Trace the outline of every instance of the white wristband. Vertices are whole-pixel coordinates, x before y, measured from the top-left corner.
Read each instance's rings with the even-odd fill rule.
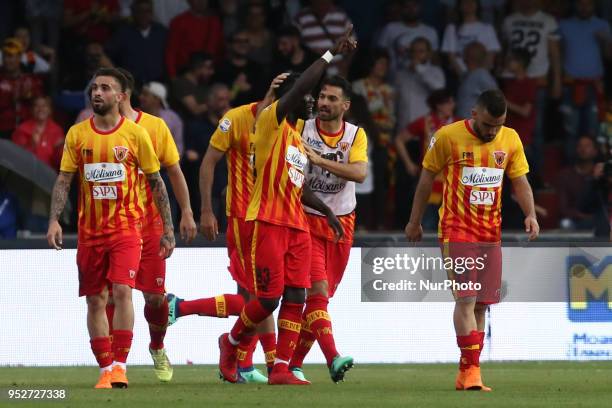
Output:
[[[320,57],[325,60],[328,64],[331,63],[331,62],[334,57],[334,55],[328,50]]]

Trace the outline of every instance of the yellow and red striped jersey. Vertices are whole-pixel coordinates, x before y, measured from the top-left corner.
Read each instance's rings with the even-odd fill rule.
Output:
[[[118,236],[140,234],[140,228],[143,216],[143,209],[139,197],[138,168],[147,174],[158,172],[160,165],[146,130],[132,122],[122,117],[116,127],[108,132],[96,129],[92,118],[71,126],[66,137],[60,169],[65,172],[79,172],[78,239],[80,244],[95,245]]]
[[[302,191],[305,180],[304,175],[308,162],[301,140],[301,130],[303,126],[303,121],[299,120],[295,127],[291,126],[285,119],[279,124],[276,113],[278,100],[262,111],[256,123],[256,130],[254,139],[255,151],[255,164],[256,178],[252,196],[247,212],[246,220],[258,220],[302,230],[308,231],[308,224],[301,200]]]
[[[468,119],[442,127],[433,137],[423,161],[423,167],[435,173],[443,171],[444,179],[443,201],[440,209],[439,238],[445,241],[456,242],[498,242],[501,238],[501,196],[504,173],[511,179],[527,174],[529,168],[519,136],[514,130],[503,126],[492,141],[484,143],[475,134]]]
[[[218,126],[210,140],[210,145],[220,151],[226,153],[226,157],[228,173],[228,182],[226,200],[226,215],[245,219],[254,184],[253,164],[254,146],[252,142],[257,103],[253,103],[240,106],[229,110],[219,122]]]
[[[169,167],[178,163],[180,159],[179,153],[171,133],[164,120],[160,118],[138,110],[138,115],[135,122],[146,130],[152,143],[153,149],[162,167]],[[140,198],[144,208],[143,233],[147,231],[153,231],[157,233],[163,231],[163,225],[159,211],[153,199],[149,183],[145,175],[141,172],[139,173],[140,193]]]

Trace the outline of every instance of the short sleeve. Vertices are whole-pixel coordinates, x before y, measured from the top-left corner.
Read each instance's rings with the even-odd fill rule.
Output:
[[[359,128],[355,137],[355,139],[349,153],[349,163],[362,162],[368,162],[367,149],[367,137],[363,128]]]
[[[484,31],[485,35],[483,38],[485,47],[486,47],[487,51],[492,52],[498,52],[502,49],[496,33],[492,25],[487,24],[485,25],[486,29],[482,31]]]
[[[548,39],[553,40],[559,40],[560,38],[560,33],[559,26],[557,22],[553,17],[549,16],[547,16],[547,21],[546,25],[547,29],[547,35]]]
[[[448,137],[446,137],[442,131],[437,131],[431,138],[429,146],[423,160],[422,164],[424,168],[436,174],[443,170],[447,165],[450,154],[450,150],[448,146]]]
[[[159,144],[160,148],[158,153],[158,157],[161,164],[165,167],[169,167],[174,165],[178,163],[180,159],[179,153],[172,135],[167,125],[163,120],[159,120],[159,127],[160,143]]]
[[[73,173],[77,171],[79,166],[77,152],[75,145],[75,139],[76,135],[75,131],[71,128],[68,133],[65,139],[63,151],[60,168],[60,171],[65,172]]]
[[[237,125],[236,121],[236,117],[232,115],[232,111],[229,111],[219,122],[217,127],[214,132],[210,140],[210,145],[221,152],[225,152],[229,150],[232,144],[233,139],[236,131],[235,129]]]
[[[457,38],[456,31],[456,27],[453,23],[446,26],[444,31],[442,40],[441,51],[447,53],[454,53],[458,52]]]
[[[529,167],[520,138],[516,132],[513,132],[513,141],[512,143],[514,147],[507,166],[505,170],[507,175],[510,179],[514,179],[521,176],[526,175],[529,171]]]
[[[138,148],[137,157],[140,169],[146,174],[151,174],[160,171],[160,163],[155,152],[150,138],[147,132],[144,128],[139,127],[136,131]]]
[[[262,110],[256,122],[256,130],[257,134],[271,134],[275,131],[280,127],[277,118],[276,110],[278,105],[278,99],[269,106]]]

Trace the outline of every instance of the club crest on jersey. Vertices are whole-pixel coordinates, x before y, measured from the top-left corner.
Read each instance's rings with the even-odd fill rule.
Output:
[[[505,161],[506,153],[507,152],[501,151],[494,151],[493,154],[494,159],[497,167],[502,167]]]
[[[339,145],[338,146],[342,152],[346,152],[347,151],[349,147],[349,143],[347,142],[341,142],[337,144]]]
[[[116,159],[121,162],[122,161],[127,157],[129,151],[127,147],[121,146],[117,146],[113,147],[114,154]]]

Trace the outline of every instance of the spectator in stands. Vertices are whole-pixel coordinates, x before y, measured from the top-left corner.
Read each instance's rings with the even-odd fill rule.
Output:
[[[447,125],[459,120],[454,114],[455,102],[451,93],[443,88],[431,93],[427,100],[430,112],[418,118],[400,131],[394,140],[399,159],[396,174],[396,225],[401,226],[407,223],[409,215],[404,209],[411,208],[414,191],[421,169],[421,164],[426,151],[435,132],[443,126]],[[438,210],[442,200],[443,177],[440,173],[434,181],[432,190],[422,224],[424,229],[435,231],[438,223]]]
[[[119,19],[119,0],[63,0],[63,24],[65,29],[69,31],[70,38],[73,40],[80,40],[84,42],[97,42],[104,44],[111,37],[113,26]]]
[[[573,159],[573,155],[576,151],[575,146],[578,135],[583,134],[595,136],[598,130],[598,103],[604,99],[604,88],[603,77],[604,73],[603,56],[610,57],[612,53],[612,39],[609,22],[594,16],[594,0],[577,0],[576,5],[576,16],[561,20],[559,25],[563,55],[564,84],[562,108],[566,138],[565,146],[568,159]]]
[[[533,137],[533,160],[530,164],[530,170],[538,175],[543,167],[543,161],[544,157],[543,146],[546,131],[545,124],[549,96],[557,100],[561,95],[561,70],[558,26],[554,17],[540,10],[540,0],[515,0],[515,12],[503,19],[502,36],[507,49],[518,48],[526,48],[530,53],[531,61],[527,71],[527,76],[536,80],[539,85],[535,102],[536,122]],[[507,72],[502,76],[510,76]]]
[[[429,111],[427,103],[427,99],[431,92],[445,87],[445,75],[441,68],[435,65],[431,62],[432,50],[430,42],[425,37],[418,37],[410,44],[410,63],[396,73],[396,84],[395,86],[398,97],[397,104],[397,125],[400,129],[404,127]]]
[[[333,48],[337,38],[344,34],[351,21],[344,10],[334,5],[333,0],[309,0],[309,6],[305,7],[299,12],[295,18],[295,22],[300,31],[302,39],[306,47],[310,49],[319,56],[324,54],[324,52]],[[334,58],[327,72],[330,75],[340,74],[346,77],[351,58],[338,54]]]
[[[309,49],[302,46],[299,29],[292,25],[282,26],[277,33],[277,55],[272,65],[273,75],[279,74],[283,72],[302,72],[316,60],[321,57]]]
[[[190,8],[188,0],[153,0],[154,12],[155,20],[167,28],[169,27],[172,19],[182,13],[186,12]]]
[[[223,30],[223,34],[225,39],[229,39],[233,33],[237,31],[241,26],[240,11],[240,7],[239,0],[225,0],[219,3],[219,10],[222,22]]]
[[[151,82],[144,85],[139,95],[140,106],[142,110],[152,115],[162,118],[168,127],[173,137],[180,155],[182,156],[184,150],[183,129],[183,122],[177,113],[170,109],[167,100],[167,89],[162,83],[156,82]]]
[[[504,11],[507,6],[507,0],[479,0],[479,6],[480,12],[478,13],[481,21],[496,27],[500,25],[504,15]],[[460,10],[457,6],[460,0],[439,0],[446,8],[447,21],[452,21],[459,17]]]
[[[231,99],[233,107],[249,103],[262,97],[266,91],[266,85],[264,73],[261,67],[248,57],[250,50],[250,42],[248,32],[241,30],[233,34],[226,59],[219,68],[215,77],[216,81],[226,84],[231,90]]]
[[[3,60],[0,73],[0,138],[10,138],[15,128],[24,121],[30,118],[31,114],[31,105],[34,98],[43,94],[43,84],[39,77],[33,74],[27,74],[22,72],[20,63],[23,49],[22,50],[21,42],[14,38],[9,38],[3,42],[2,50],[3,56]]]
[[[25,2],[25,10],[26,20],[31,30],[31,36],[32,48],[38,52],[53,65],[55,61],[54,57],[59,43],[59,35],[63,10],[63,0],[29,0]]]
[[[497,83],[487,68],[487,52],[485,46],[479,42],[472,42],[467,45],[464,51],[464,55],[467,71],[461,80],[457,95],[457,117],[462,118],[471,118],[471,111],[474,106],[479,95],[486,90],[497,88]]]
[[[153,21],[153,5],[151,0],[135,0],[131,5],[132,21],[121,26],[114,34],[107,47],[108,53],[115,63],[131,72],[138,84],[151,81],[160,81],[165,77],[164,62],[164,56],[167,40],[167,31],[164,26]]]
[[[185,153],[183,157],[183,167],[188,185],[193,186],[197,186],[190,189],[190,197],[194,214],[200,214],[200,196],[198,188],[199,170],[201,161],[208,147],[211,138],[218,125],[218,123],[223,116],[230,108],[230,90],[225,84],[219,83],[215,83],[210,88],[207,98],[207,104],[209,108],[205,119],[200,127],[195,132],[188,130],[185,135]],[[214,182],[212,191],[213,199],[213,210],[218,220],[220,221],[219,228],[222,228],[222,222],[225,218],[225,202],[222,197],[223,192],[227,184],[227,169],[224,159],[215,168]]]
[[[507,109],[506,126],[510,127],[516,130],[523,144],[529,164],[534,160],[533,155],[533,134],[535,127],[536,114],[535,113],[535,103],[537,88],[537,84],[535,80],[527,76],[527,70],[530,60],[530,54],[527,49],[521,48],[516,48],[509,51],[506,60],[506,70],[512,74],[512,78],[506,78],[503,82],[503,90],[507,103]],[[537,179],[539,179],[540,174],[537,174]],[[540,184],[539,180],[536,184]]]
[[[500,52],[501,48],[494,28],[491,24],[485,23],[480,20],[480,0],[459,0],[457,6],[457,24],[452,23],[447,25],[444,34],[441,47],[441,51],[447,56],[454,72],[459,77],[467,71],[463,57],[463,53],[465,48],[470,42],[477,41],[483,44],[487,51],[487,68],[493,68],[496,54]]]
[[[208,0],[189,0],[190,9],[174,18],[170,24],[168,43],[166,51],[166,64],[168,75],[172,78],[176,77],[188,62],[191,54],[195,52],[205,52],[211,55],[217,62],[222,56],[224,43],[221,22],[218,16],[214,14],[209,8],[209,4]]]
[[[560,226],[570,229],[593,229],[596,225],[601,207],[597,189],[597,180],[603,176],[603,163],[596,165],[597,150],[595,141],[587,136],[583,136],[578,139],[576,150],[576,163],[562,170],[558,176],[557,190],[559,197],[560,214],[562,218]]]
[[[267,27],[267,21],[266,10],[263,4],[251,3],[247,8],[244,24],[247,35],[248,33],[250,49],[248,56],[251,60],[262,66],[268,67],[272,60],[275,43],[275,39],[273,34]]]
[[[188,65],[184,73],[173,81],[172,86],[172,106],[184,120],[188,121],[205,115],[208,109],[206,101],[206,96],[208,92],[208,85],[215,71],[213,61],[210,55],[201,52],[197,52],[191,55]]]
[[[353,83],[353,92],[364,97],[373,120],[378,129],[379,135],[383,142],[390,142],[392,137],[396,122],[395,109],[395,91],[393,87],[386,82],[389,69],[390,58],[388,52],[383,49],[376,49],[371,54],[367,77],[358,80]]]
[[[12,141],[16,144],[33,153],[40,161],[57,170],[59,167],[64,139],[64,133],[62,128],[51,118],[52,110],[51,99],[47,96],[39,96],[34,99],[32,109],[32,118],[25,121],[16,128],[12,135]]]
[[[49,62],[40,55],[30,48],[30,33],[28,27],[18,27],[14,32],[15,38],[21,43],[22,49],[21,63],[23,72],[28,73],[43,74],[49,72],[51,68]],[[0,51],[0,65],[2,62],[2,54]]]
[[[438,51],[439,41],[438,35],[434,28],[422,23],[420,18],[421,8],[419,0],[403,0],[401,11],[402,21],[396,21],[388,23],[383,29],[378,42],[378,46],[387,49],[391,57],[391,76],[394,76],[396,72],[406,69],[410,64],[411,53],[410,50],[415,39],[420,37],[427,39],[431,50]]]

